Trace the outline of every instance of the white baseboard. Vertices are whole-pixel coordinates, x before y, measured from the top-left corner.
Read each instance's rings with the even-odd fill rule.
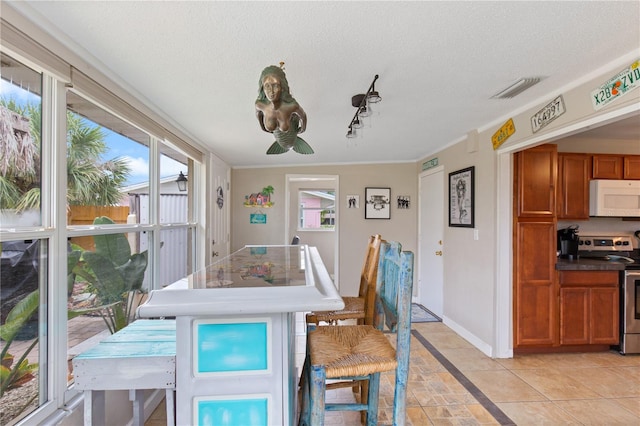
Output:
[[[454,331],[459,335],[486,355],[493,358],[494,351],[492,346],[483,341],[463,327],[456,323],[456,322],[445,316],[443,316],[442,320],[444,324]]]

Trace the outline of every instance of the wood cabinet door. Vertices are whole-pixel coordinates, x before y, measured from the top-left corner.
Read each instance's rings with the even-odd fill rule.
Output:
[[[534,222],[520,221],[515,224],[515,252],[514,261],[515,265],[514,290],[514,347],[547,346],[553,346],[558,344],[557,291],[555,274],[556,232],[555,222]]]
[[[616,285],[611,287],[594,287],[590,289],[590,344],[619,344],[619,290]]]
[[[591,164],[591,156],[587,154],[565,153],[558,153],[558,164],[557,215],[558,219],[570,219],[589,220],[589,172]]]
[[[592,179],[623,179],[623,157],[619,155],[599,154],[594,154],[592,157]]]
[[[588,344],[590,339],[589,330],[590,325],[589,320],[589,288],[581,287],[570,287],[564,288],[560,287],[560,345]]]
[[[545,217],[554,220],[556,213],[556,190],[557,168],[557,145],[546,144],[515,153],[515,176],[516,180],[515,191],[515,205],[517,217]]]
[[[624,179],[632,179],[636,180],[640,179],[640,155],[624,155],[623,176]]]

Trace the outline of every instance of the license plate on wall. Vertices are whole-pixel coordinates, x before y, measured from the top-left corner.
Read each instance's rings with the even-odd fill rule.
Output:
[[[535,115],[531,117],[532,130],[534,134],[535,133],[557,118],[561,115],[566,111],[562,95],[560,95],[535,114]]]

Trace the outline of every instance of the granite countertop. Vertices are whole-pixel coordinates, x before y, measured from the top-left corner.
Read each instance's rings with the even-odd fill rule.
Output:
[[[587,258],[581,258],[570,260],[571,259],[557,258],[555,269],[558,270],[595,271],[617,271],[625,269],[625,262],[603,260]]]

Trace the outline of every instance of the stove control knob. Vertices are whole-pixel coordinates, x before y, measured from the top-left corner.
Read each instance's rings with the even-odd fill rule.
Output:
[[[591,240],[587,240],[586,242],[585,240],[585,245],[591,245]]]
[[[628,246],[629,245],[629,241],[622,241],[622,245],[624,246]]]
[[[614,245],[615,244],[617,246],[621,245],[623,243],[620,241],[615,241]]]

